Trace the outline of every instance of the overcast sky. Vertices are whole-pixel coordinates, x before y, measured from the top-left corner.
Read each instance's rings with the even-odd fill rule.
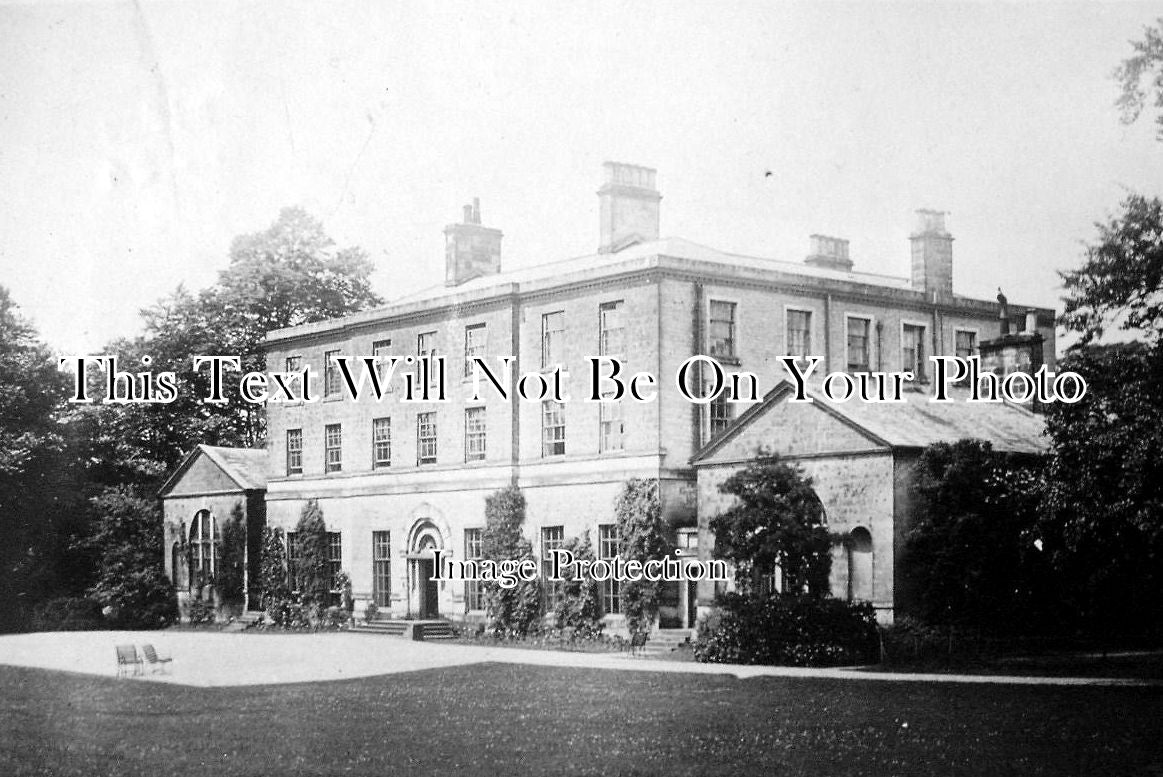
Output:
[[[598,242],[597,190],[604,159],[656,166],[662,200],[662,232],[731,251],[799,261],[813,232],[849,238],[857,269],[902,276],[908,273],[908,237],[916,207],[946,209],[954,242],[955,292],[992,299],[1000,285],[1012,301],[1062,307],[1056,270],[1076,266],[1096,220],[1111,214],[1127,191],[1163,195],[1163,151],[1149,118],[1129,127],[1119,124],[1111,72],[1159,11],[1158,4],[783,5],[726,3],[343,3],[108,3],[0,5],[0,279],[53,348],[73,354],[140,331],[137,311],[182,283],[193,290],[212,283],[235,235],[267,228],[284,205],[299,204],[318,217],[340,245],[362,245],[376,264],[376,288],[387,298],[443,281],[443,229],[473,196],[481,197],[484,223],[504,230],[503,265],[511,267],[592,253]]]

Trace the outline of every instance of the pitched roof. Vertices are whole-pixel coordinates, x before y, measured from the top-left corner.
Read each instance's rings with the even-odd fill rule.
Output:
[[[967,402],[969,391],[961,389],[951,389],[949,403],[930,402],[931,394],[926,391],[911,389],[903,391],[903,403],[865,402],[855,398],[842,404],[828,400],[817,384],[809,386],[806,393],[813,401],[812,406],[837,418],[875,443],[892,449],[920,449],[939,442],[950,442],[970,438],[988,441],[996,451],[1036,454],[1049,451],[1044,417],[1021,406],[1010,403]],[[736,439],[774,406],[787,400],[795,387],[784,379],[770,391],[761,402],[748,410],[726,431],[711,441],[693,457],[692,462],[697,463],[709,459],[729,441]]]
[[[232,481],[242,490],[265,490],[267,482],[267,453],[265,449],[252,449],[221,447],[199,444],[189,452],[159,490],[159,496],[163,497],[170,492],[199,456],[204,456],[212,462]]]

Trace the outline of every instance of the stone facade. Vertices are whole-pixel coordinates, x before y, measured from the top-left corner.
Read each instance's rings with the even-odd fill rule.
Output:
[[[200,444],[184,459],[159,492],[163,508],[163,524],[166,572],[178,593],[179,607],[183,610],[190,600],[197,598],[215,599],[214,580],[221,564],[222,534],[225,524],[237,515],[243,521],[246,536],[244,594],[241,602],[228,602],[221,615],[238,614],[245,606],[257,607],[260,598],[257,585],[262,531],[266,523],[265,482],[267,464],[265,451],[219,448]]]
[[[601,526],[614,523],[613,499],[628,477],[660,479],[664,513],[676,542],[717,505],[691,462],[715,435],[755,402],[712,406],[691,403],[679,394],[673,380],[682,362],[694,354],[716,354],[725,369],[755,372],[761,395],[785,373],[778,360],[807,334],[807,347],[830,370],[845,370],[852,363],[850,321],[867,321],[864,359],[870,369],[899,370],[910,356],[953,353],[969,331],[975,343],[998,334],[998,304],[932,292],[932,266],[916,286],[909,280],[853,272],[843,242],[843,267],[731,255],[679,239],[658,239],[658,196],[653,170],[610,164],[602,190],[601,251],[589,257],[505,272],[490,254],[485,273],[462,280],[463,263],[450,262],[447,284],[344,319],[271,332],[267,341],[269,369],[307,365],[320,377],[329,353],[351,357],[444,355],[450,402],[403,403],[404,377],[398,373],[384,401],[353,401],[345,391],[316,401],[269,403],[267,521],[292,531],[306,500],[318,497],[329,530],[341,533],[342,568],[351,576],[357,611],[378,594],[382,611],[397,616],[475,617],[462,583],[441,583],[433,596],[420,578],[434,546],[462,558],[473,530],[483,527],[485,497],[508,484],[520,485],[528,500],[527,534],[540,554],[543,529],[558,526],[567,538],[587,531],[596,544]],[[815,463],[836,517],[871,530],[874,557],[891,556],[894,457],[885,451],[853,452],[860,476],[832,461]],[[464,362],[468,351],[489,358],[514,357],[515,374],[570,370],[570,397],[557,415],[535,400],[501,399],[491,390],[478,402],[467,402]],[[617,418],[585,399],[587,359],[604,354],[622,358],[624,377],[646,370],[659,378],[657,401],[617,403]],[[845,431],[835,425],[802,431],[820,451],[836,452]],[[1038,309],[1034,319],[1053,360],[1053,310]],[[876,567],[875,602],[891,602],[891,570]],[[690,625],[691,592],[683,591],[672,601],[680,625]],[[465,212],[472,230],[482,229],[476,205]],[[793,436],[773,427],[770,437],[775,443]],[[547,441],[556,432],[565,435],[560,447]]]

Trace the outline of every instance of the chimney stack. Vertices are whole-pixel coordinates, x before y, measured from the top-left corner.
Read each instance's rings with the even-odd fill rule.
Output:
[[[923,209],[917,211],[917,227],[910,237],[911,247],[911,284],[913,289],[925,292],[935,297],[952,297],[952,247],[953,237],[946,231],[945,222],[946,212]]]
[[[849,240],[814,234],[810,238],[810,253],[804,260],[807,265],[848,272],[852,271],[853,263],[849,257]]]
[[[600,232],[599,253],[614,253],[635,244],[657,240],[660,234],[660,194],[656,189],[656,169],[621,163],[605,162],[605,180],[598,192],[600,203]]]
[[[481,226],[480,203],[479,198],[474,198],[472,204],[466,204],[463,208],[463,222],[459,224],[449,224],[444,231],[446,242],[446,286],[456,286],[480,276],[499,273],[501,269],[501,241],[503,236],[500,230]]]

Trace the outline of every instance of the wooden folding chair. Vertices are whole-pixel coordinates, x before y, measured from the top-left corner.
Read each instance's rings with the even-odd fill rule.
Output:
[[[142,661],[133,645],[119,645],[115,647],[117,659],[117,669],[118,677],[128,676],[131,673],[136,676],[142,673],[143,666]]]
[[[150,667],[151,671],[164,671],[168,664],[172,663],[172,657],[158,654],[152,644],[146,644],[142,646],[142,651],[144,655],[145,663]]]

